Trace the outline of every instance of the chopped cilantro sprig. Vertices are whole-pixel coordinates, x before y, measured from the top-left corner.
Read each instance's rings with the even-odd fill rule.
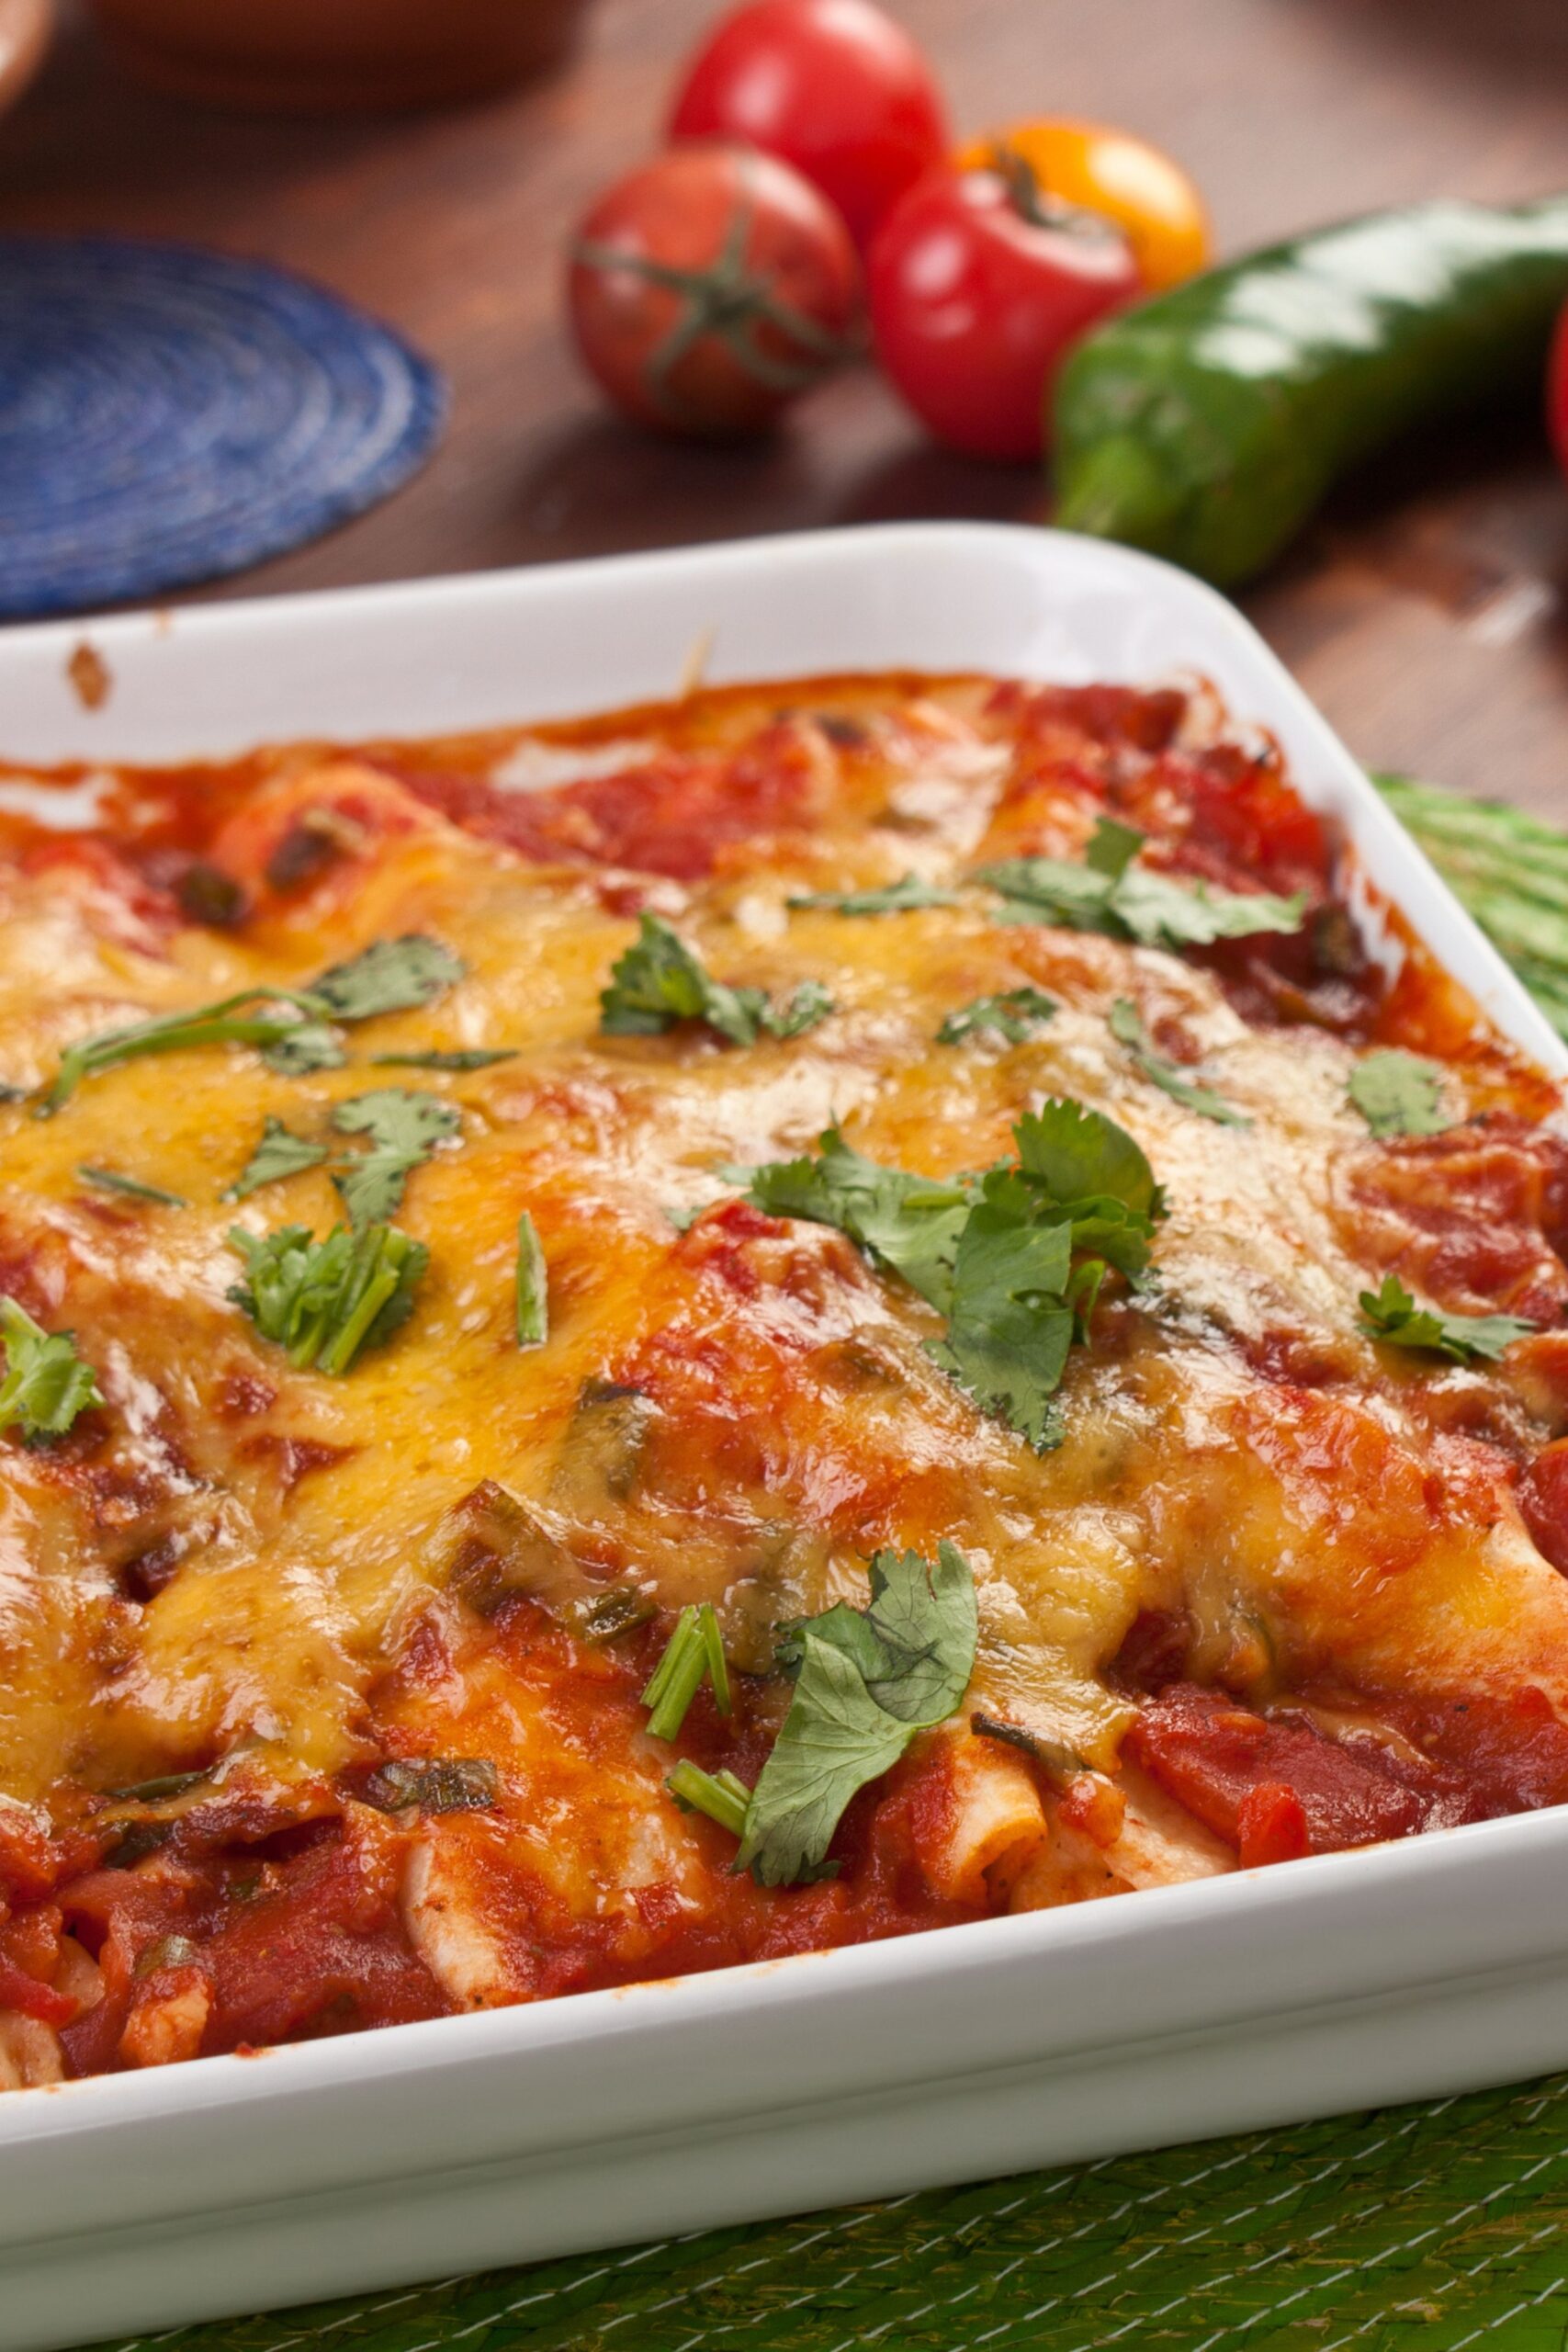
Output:
[[[900,1275],[941,1311],[951,1299],[952,1266],[959,1232],[971,1206],[971,1193],[964,1183],[929,1179],[876,1163],[853,1151],[835,1126],[822,1134],[820,1153],[752,1168],[724,1167],[717,1173],[746,1187],[752,1204],[770,1214],[833,1226],[850,1235],[878,1264]]]
[[[348,1024],[397,1011],[416,1009],[429,1003],[465,977],[465,965],[437,940],[422,933],[408,933],[395,939],[378,940],[357,956],[323,972],[311,986],[311,993],[323,1001],[332,1019]]]
[[[959,1707],[973,1670],[977,1635],[977,1609],[973,1574],[963,1554],[944,1539],[932,1566],[914,1551],[880,1550],[870,1563],[871,1598],[863,1612],[841,1602],[789,1630],[780,1657],[796,1677],[790,1709],[747,1804],[735,1870],[750,1869],[760,1884],[778,1886],[833,1873],[828,1848],[850,1799],[899,1759],[918,1731],[942,1723]]]
[[[29,1442],[66,1434],[82,1410],[105,1402],[93,1369],[79,1358],[71,1331],[47,1332],[10,1296],[0,1296],[0,1340],[5,1349],[5,1374],[0,1380],[0,1432],[17,1426]]]
[[[1359,1294],[1362,1316],[1359,1328],[1369,1338],[1414,1351],[1437,1352],[1460,1364],[1499,1360],[1507,1347],[1539,1327],[1525,1318],[1502,1314],[1483,1316],[1451,1313],[1419,1304],[1396,1276],[1390,1272],[1378,1291]]]
[[[936,1033],[938,1043],[953,1046],[982,1034],[996,1034],[1010,1046],[1022,1044],[1056,1013],[1056,1001],[1036,988],[1021,986],[1004,993],[982,996],[946,1016]]]
[[[663,1653],[641,1695],[643,1704],[650,1710],[647,1728],[650,1736],[670,1741],[677,1736],[705,1676],[709,1679],[718,1713],[728,1717],[733,1707],[718,1620],[711,1602],[683,1607]]]
[[[369,1057],[375,1066],[416,1068],[452,1073],[468,1073],[484,1069],[509,1059],[516,1058],[519,1048],[487,1048],[433,1049],[379,1055]]]
[[[245,1167],[221,1197],[239,1202],[264,1186],[318,1166],[327,1156],[327,1147],[297,1135],[276,1117],[269,1115],[265,1121],[262,1135]]]
[[[680,1760],[666,1778],[665,1787],[681,1811],[700,1812],[739,1838],[742,1835],[751,1792],[737,1775],[727,1768],[712,1775],[688,1758]]]
[[[152,1055],[212,1044],[239,1043],[256,1046],[269,1065],[290,1075],[341,1064],[344,1055],[324,1020],[325,1002],[310,992],[258,989],[240,993],[188,1013],[174,1014],[96,1034],[64,1049],[52,1084],[38,1107],[43,1116],[58,1112],[86,1079],[109,1069]],[[269,1002],[282,1008],[271,1012],[259,1009]]]
[[[1040,1452],[1060,1441],[1055,1396],[1072,1345],[1082,1340],[1099,1292],[1112,1269],[1136,1284],[1147,1270],[1154,1225],[1165,1207],[1145,1156],[1134,1138],[1106,1116],[1067,1099],[1050,1101],[1013,1128],[1018,1159],[977,1176],[942,1182],[881,1166],[852,1151],[836,1128],[825,1133],[818,1156],[719,1172],[745,1184],[752,1204],[772,1214],[831,1225],[852,1236],[881,1267],[902,1277],[947,1319],[946,1334],[927,1345],[934,1360],[986,1410],[1004,1419]]]
[[[53,1081],[38,1106],[40,1116],[58,1112],[85,1079],[136,1058],[212,1044],[238,1043],[255,1046],[271,1068],[288,1076],[341,1065],[346,1057],[332,1027],[426,1003],[463,975],[464,967],[439,943],[419,933],[376,943],[355,958],[329,969],[305,989],[258,988],[243,990],[212,1004],[91,1035],[64,1049]]]
[[[957,894],[909,873],[890,885],[846,892],[818,892],[792,895],[786,902],[792,910],[829,911],[850,917],[874,917],[957,905],[960,901]]]
[[[515,1329],[520,1347],[542,1344],[548,1336],[547,1266],[533,1218],[526,1210],[519,1216],[515,1278]]]
[[[1105,818],[1098,820],[1082,863],[1045,857],[1024,857],[987,865],[976,877],[1002,894],[998,921],[1055,923],[1179,952],[1185,947],[1264,933],[1291,933],[1300,930],[1306,911],[1305,895],[1239,894],[1201,881],[1186,882],[1135,863],[1145,837],[1139,830]]]
[[[95,1188],[151,1204],[180,1208],[189,1205],[185,1197],[147,1182],[99,1165],[81,1162],[76,1169],[77,1178]]]
[[[1157,1053],[1136,1008],[1129,999],[1119,999],[1113,1003],[1107,1022],[1113,1036],[1127,1048],[1140,1074],[1179,1103],[1216,1123],[1241,1128],[1252,1125],[1249,1118],[1228,1104],[1217,1092],[1188,1077],[1179,1064]]]
[[[383,1087],[339,1102],[332,1114],[332,1125],[341,1134],[367,1136],[369,1149],[335,1170],[332,1177],[355,1230],[389,1220],[401,1204],[409,1174],[429,1159],[439,1143],[457,1133],[462,1122],[458,1109],[433,1094]]]
[[[245,1262],[245,1282],[231,1287],[227,1295],[251,1317],[262,1337],[284,1348],[296,1368],[315,1368],[333,1375],[347,1373],[361,1351],[382,1345],[412,1314],[414,1292],[428,1264],[428,1249],[396,1227],[374,1223],[356,1234],[341,1226],[319,1242],[304,1226],[288,1226],[259,1238],[238,1227],[231,1229],[228,1240]]]
[[[429,1159],[438,1144],[459,1131],[462,1118],[457,1107],[427,1092],[384,1087],[344,1100],[332,1112],[332,1125],[339,1134],[367,1136],[370,1148],[339,1165],[331,1173],[355,1230],[389,1219],[400,1204],[409,1174]],[[269,1115],[252,1157],[223,1197],[238,1201],[262,1187],[320,1165],[328,1156],[328,1146],[294,1134],[282,1121]]]
[[[715,979],[690,946],[663,920],[645,912],[640,918],[639,935],[613,967],[611,984],[601,994],[601,1030],[611,1035],[659,1035],[682,1021],[699,1021],[731,1044],[749,1047],[764,1035],[782,1039],[796,1036],[818,1023],[833,1009],[831,999],[818,981],[803,982],[784,1005],[773,1007],[763,991],[753,988],[733,988]]]
[[[1049,1101],[1038,1114],[1026,1114],[1014,1128],[1019,1163],[987,1171],[958,1241],[947,1334],[929,1352],[983,1409],[1006,1421],[1038,1452],[1059,1443],[1063,1430],[1055,1397],[1073,1344],[1086,1341],[1092,1309],[1111,1270],[1138,1284],[1147,1270],[1154,1222],[1164,1207],[1146,1159],[1134,1140],[1111,1120],[1070,1100]]]

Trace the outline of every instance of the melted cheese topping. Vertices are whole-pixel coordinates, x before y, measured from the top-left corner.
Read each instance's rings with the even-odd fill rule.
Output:
[[[462,755],[276,754],[220,790],[204,854],[248,893],[237,929],[167,924],[113,856],[174,787],[128,778],[99,862],[28,829],[0,869],[0,1078],[37,1089],[72,1039],[260,986],[294,986],[381,938],[429,933],[461,957],[466,977],[432,1004],[351,1029],[347,1067],[286,1080],[241,1047],[161,1054],[93,1076],[54,1118],[3,1108],[0,1279],[49,1328],[71,1327],[108,1401],[58,1446],[0,1440],[0,1792],[34,1807],[238,1757],[300,1787],[400,1752],[486,1755],[502,1764],[508,1818],[431,1824],[399,1883],[405,1934],[453,2003],[523,1997],[533,1980],[500,1877],[589,1884],[601,1920],[654,1883],[692,1913],[711,1900],[710,1844],[662,1796],[663,1758],[627,1724],[608,1811],[597,1735],[496,1650],[448,1584],[485,1481],[520,1499],[578,1575],[632,1581],[664,1608],[711,1598],[738,1666],[765,1671],[775,1623],[863,1593],[874,1547],[956,1542],[976,1575],[982,1631],[971,1704],[1033,1736],[1068,1770],[1116,1775],[1139,1693],[1115,1662],[1142,1621],[1180,1620],[1189,1677],[1263,1705],[1318,1687],[1436,1700],[1531,1690],[1568,1713],[1568,1586],[1526,1535],[1510,1482],[1555,1426],[1551,1365],[1466,1368],[1374,1346],[1359,1329],[1358,1294],[1392,1264],[1466,1300],[1464,1267],[1434,1268],[1448,1163],[1412,1209],[1406,1152],[1372,1143],[1346,1084],[1371,1034],[1444,1051],[1449,1114],[1556,1121],[1553,1095],[1410,948],[1392,997],[1380,978],[1357,1017],[1259,1021],[1227,966],[1039,925],[1000,925],[987,898],[870,920],[789,907],[791,896],[922,876],[942,883],[1019,849],[1078,854],[1099,805],[1061,747],[979,685],[893,682],[708,700]],[[923,1350],[939,1318],[831,1231],[805,1224],[739,1235],[700,1209],[733,1195],[717,1169],[798,1153],[835,1120],[870,1159],[940,1176],[1008,1156],[1016,1118],[1055,1094],[1098,1105],[1138,1137],[1168,1196],[1152,1294],[1110,1304],[1064,1379],[1065,1442],[1039,1455],[941,1374]],[[229,1298],[240,1270],[228,1228],[331,1227],[340,1206],[324,1169],[225,1201],[269,1116],[330,1143],[332,1106],[383,1083],[432,1092],[459,1110],[461,1132],[412,1173],[397,1221],[432,1253],[407,1327],[338,1380],[292,1369]],[[646,904],[665,912],[720,979],[778,995],[819,981],[835,1010],[805,1036],[738,1049],[692,1023],[655,1038],[603,1035],[598,999]],[[564,799],[552,842],[507,845],[528,786],[602,778],[665,754],[728,761],[714,870],[680,846],[638,877],[605,865],[604,800]],[[1038,1857],[1023,1900],[1054,1900],[1224,1863],[1215,1841],[1148,1784],[1125,1822],[1062,1826],[1056,1867]],[[1154,1086],[1106,1024],[1123,997],[1249,1124],[1216,1125]],[[1022,985],[1048,991],[1059,1009],[1026,1043],[935,1041],[946,1013]],[[974,1884],[1033,1818],[1015,1751],[974,1802]],[[519,1216],[533,1216],[548,1265],[550,1338],[520,1351],[512,1294]],[[371,1067],[379,1057],[476,1046],[511,1057],[464,1074]],[[1562,1288],[1560,1262],[1524,1204],[1518,1282]],[[80,1169],[112,1169],[181,1195],[177,1209],[95,1190]],[[189,2043],[190,1987],[176,1992],[149,2047]],[[1201,700],[1182,722],[1195,759],[1214,733]]]

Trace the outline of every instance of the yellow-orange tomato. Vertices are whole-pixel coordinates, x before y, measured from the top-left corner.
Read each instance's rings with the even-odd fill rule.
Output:
[[[1070,119],[1044,119],[1015,124],[966,145],[954,159],[962,169],[984,168],[996,161],[999,151],[1009,151],[1027,164],[1043,191],[1114,220],[1127,233],[1146,288],[1155,291],[1193,275],[1205,266],[1209,256],[1209,227],[1203,205],[1190,179],[1171,159],[1144,140],[1117,130]]]

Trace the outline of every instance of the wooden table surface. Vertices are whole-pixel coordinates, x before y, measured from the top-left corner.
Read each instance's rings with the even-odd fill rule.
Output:
[[[273,592],[895,516],[1042,517],[1046,503],[1031,469],[987,469],[936,451],[869,368],[820,390],[767,447],[721,451],[657,442],[607,415],[578,371],[559,324],[558,276],[562,243],[590,194],[654,145],[671,72],[713,9],[713,0],[599,0],[578,61],[547,85],[465,112],[399,119],[288,122],[228,118],[145,96],[112,75],[86,32],[72,22],[41,84],[0,130],[0,228],[102,229],[184,236],[302,267],[390,317],[442,362],[454,388],[448,437],[427,472],[389,503],[327,539],[208,594]],[[896,0],[945,75],[958,127],[976,130],[1019,111],[1075,111],[1124,123],[1169,145],[1201,180],[1226,251],[1361,209],[1442,193],[1506,199],[1568,185],[1568,8],[1562,0]],[[1245,600],[1247,608],[1360,756],[1568,817],[1568,496],[1533,418],[1411,448],[1344,493],[1305,542]]]

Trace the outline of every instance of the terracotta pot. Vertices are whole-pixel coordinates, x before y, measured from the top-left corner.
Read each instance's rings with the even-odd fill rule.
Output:
[[[53,23],[53,0],[0,0],[0,113],[16,99],[32,79],[45,53]]]
[[[321,111],[441,104],[498,89],[557,61],[569,50],[586,0],[92,0],[100,22],[124,61],[143,78],[176,94],[246,107]]]

